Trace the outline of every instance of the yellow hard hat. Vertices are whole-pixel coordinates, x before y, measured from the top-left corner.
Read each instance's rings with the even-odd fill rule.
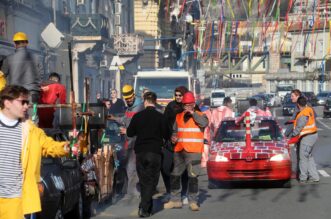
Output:
[[[132,86],[130,85],[124,85],[122,89],[122,94],[124,99],[128,99],[131,98],[134,94],[134,90]]]
[[[13,39],[14,42],[19,41],[28,41],[28,39],[27,35],[23,32],[18,32],[14,34]]]
[[[0,72],[0,92],[6,85],[6,81],[5,76],[1,70]]]

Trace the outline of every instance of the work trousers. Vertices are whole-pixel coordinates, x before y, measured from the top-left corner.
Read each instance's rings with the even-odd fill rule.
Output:
[[[139,182],[141,194],[141,201],[139,206],[143,211],[151,213],[152,211],[153,205],[153,201],[152,197],[156,191],[156,187],[158,183],[160,174],[161,164],[161,154],[154,153],[150,152],[142,152],[137,154],[136,153],[137,164],[136,162],[137,167],[137,171],[139,179]]]
[[[127,172],[128,182],[127,194],[134,197],[134,196],[138,197],[139,195],[139,188],[137,172],[136,167],[136,155],[133,148],[131,149],[132,148],[128,149],[128,159],[126,168]]]
[[[21,219],[25,216],[23,214],[22,199],[20,198],[0,198],[0,218],[3,219]]]
[[[318,136],[317,132],[313,134],[302,137],[299,148],[299,162],[300,174],[299,176],[300,180],[304,181],[309,179],[310,180],[318,181],[319,180],[319,176],[317,171],[316,166],[312,153],[314,146],[316,143]]]
[[[189,203],[197,203],[198,195],[198,177],[201,171],[201,153],[191,153],[184,151],[174,153],[174,167],[171,176],[171,201],[181,201],[181,177],[184,171],[187,170],[188,178],[188,197]]]

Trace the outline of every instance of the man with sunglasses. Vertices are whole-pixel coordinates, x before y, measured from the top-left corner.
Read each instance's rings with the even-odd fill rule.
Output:
[[[175,122],[176,116],[177,114],[182,112],[183,111],[183,107],[182,103],[183,95],[189,90],[184,86],[180,86],[174,89],[174,100],[170,102],[169,103],[166,107],[164,113],[166,119],[168,123],[169,136],[171,136],[172,132],[172,128]],[[170,138],[169,140],[165,146],[166,146],[164,150],[163,148],[162,159],[162,163],[161,172],[162,176],[166,189],[165,201],[168,201],[170,197],[170,191],[171,193],[170,184],[170,175],[172,170],[173,164],[173,147],[174,145],[172,144]],[[182,190],[183,200],[187,199],[185,198],[187,191],[187,173],[184,173],[182,177]]]
[[[29,106],[29,94],[28,90],[20,86],[11,85],[4,88],[0,93],[0,187],[0,219],[21,219],[26,215],[41,211],[40,194],[39,195],[41,156],[65,156],[69,151],[69,142],[56,142],[51,138],[46,136],[43,130],[34,125],[31,121],[26,119]]]

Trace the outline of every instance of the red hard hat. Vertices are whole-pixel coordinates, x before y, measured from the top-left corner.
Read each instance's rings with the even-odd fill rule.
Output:
[[[183,96],[182,103],[185,104],[195,103],[195,98],[193,93],[191,92],[186,92]]]

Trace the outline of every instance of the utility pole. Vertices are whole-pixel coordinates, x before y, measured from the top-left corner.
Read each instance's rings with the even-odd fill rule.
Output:
[[[56,18],[56,0],[52,0],[52,4],[53,14],[53,19],[55,27],[56,27],[57,23]]]

